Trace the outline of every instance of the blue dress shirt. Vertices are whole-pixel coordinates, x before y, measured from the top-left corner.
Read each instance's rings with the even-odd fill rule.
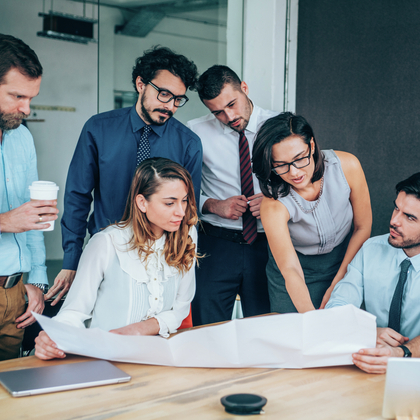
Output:
[[[389,234],[368,239],[349,265],[345,276],[335,287],[326,308],[330,308],[350,304],[360,307],[364,300],[366,311],[377,316],[377,327],[387,327],[391,302],[398,282],[401,269],[400,263],[408,257],[402,249],[392,247],[388,242]],[[403,294],[401,320],[401,334],[412,339],[420,334],[420,254],[410,258],[411,262]]]
[[[3,138],[0,148],[0,213],[5,213],[16,208],[30,200],[29,186],[34,181],[38,180],[36,154],[33,139],[27,128],[21,125],[16,129],[3,132]],[[29,272],[28,283],[43,283],[48,284],[45,262],[45,250],[43,233],[39,231],[30,231],[21,233],[0,233],[0,276],[11,275],[18,272]]]
[[[70,165],[66,184],[63,216],[61,221],[64,256],[63,269],[76,270],[81,253],[87,226],[89,234],[93,235],[110,224],[120,221],[123,215],[129,190],[136,166],[137,145],[141,135],[140,130],[146,125],[136,112],[135,106],[98,114],[89,119],[83,128]],[[170,118],[163,126],[151,125],[152,130],[148,136],[152,157],[163,157],[168,158],[184,166],[190,172],[193,182],[197,202],[200,193],[202,158],[202,147],[199,137],[174,118]],[[93,198],[93,212],[87,220]]]

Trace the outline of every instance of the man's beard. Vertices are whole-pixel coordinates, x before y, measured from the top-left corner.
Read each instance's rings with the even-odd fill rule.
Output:
[[[236,122],[237,120],[230,121],[227,125],[233,130],[240,133],[241,132],[245,130],[249,122],[249,120],[247,120],[243,119],[242,124],[239,126],[237,127],[230,125]]]
[[[151,124],[160,125],[164,125],[167,121],[167,120],[173,116],[173,115],[172,111],[158,108],[155,109],[151,112],[159,111],[157,112],[165,113],[170,117],[166,119],[162,116],[159,116],[157,120],[153,119],[151,115],[144,105],[144,96],[141,100],[141,106],[142,116]]]
[[[4,131],[5,130],[10,130],[18,128],[22,122],[23,119],[27,117],[27,115],[23,113],[15,113],[7,114],[0,111],[0,130]]]
[[[402,241],[403,242],[396,243],[392,242],[395,240],[390,236],[389,235],[388,241],[391,246],[395,248],[408,249],[418,247],[420,246],[420,237],[409,239],[404,240],[404,237]],[[400,234],[400,233],[395,227],[391,225],[390,227],[398,233]]]

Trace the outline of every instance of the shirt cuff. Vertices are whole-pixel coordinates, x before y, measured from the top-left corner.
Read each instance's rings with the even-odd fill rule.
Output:
[[[32,268],[28,275],[28,279],[27,284],[32,284],[39,283],[48,285],[48,279],[46,271],[46,267],[39,267],[37,268]]]
[[[64,253],[63,261],[63,265],[62,267],[63,269],[72,270],[76,271],[78,266],[79,261],[81,256],[81,252],[74,252],[70,253]]]
[[[200,196],[199,205],[199,213],[200,215],[204,214],[202,213],[202,209],[204,204],[210,197],[208,197],[204,195],[201,194]]]
[[[158,334],[163,337],[166,338],[170,337],[169,336],[169,329],[167,325],[159,316],[155,316],[154,318],[158,321],[160,329]],[[174,332],[176,332],[175,330]]]

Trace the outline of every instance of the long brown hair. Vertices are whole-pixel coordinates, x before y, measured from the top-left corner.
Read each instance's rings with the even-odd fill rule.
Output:
[[[184,217],[178,230],[173,232],[166,232],[166,240],[164,248],[165,261],[170,266],[174,267],[180,272],[187,272],[192,266],[196,255],[195,246],[189,234],[190,228],[197,223],[198,219],[192,180],[187,170],[177,163],[165,158],[151,158],[143,161],[137,168],[132,181],[123,217],[118,226],[123,228],[131,225],[133,232],[133,236],[130,241],[131,249],[136,249],[142,261],[146,261],[148,256],[153,252],[151,247],[156,239],[145,213],[141,212],[136,203],[136,197],[140,194],[144,196],[147,201],[161,188],[163,182],[170,180],[181,180],[187,188],[187,204]]]

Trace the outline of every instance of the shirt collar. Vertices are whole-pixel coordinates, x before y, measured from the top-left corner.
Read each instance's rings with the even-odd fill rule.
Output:
[[[420,254],[419,254],[415,256],[410,258],[409,259],[415,271],[418,272],[420,271]],[[406,254],[402,251],[403,255],[404,253],[405,258],[403,258],[402,257],[401,262],[406,258],[407,258]]]
[[[398,248],[397,250],[396,248],[396,253],[398,266],[400,266],[403,261],[408,258],[410,261],[415,271],[418,272],[420,271],[420,254],[417,255],[413,257],[409,258],[402,248]]]
[[[260,108],[258,107],[251,101],[253,108],[248,124],[245,130],[245,136],[247,131],[251,133],[256,134],[258,127],[258,118],[259,110]],[[230,133],[232,132],[237,133],[237,132],[228,126],[221,123],[220,123],[224,128],[223,127],[224,134]]]
[[[133,133],[134,133],[142,129],[146,124],[141,118],[138,114],[136,110],[136,105],[133,105],[133,106],[130,111],[130,117]],[[153,124],[150,125],[152,131],[160,137],[163,135],[166,127],[166,124],[170,121],[168,120],[165,124],[161,125],[157,125]]]

